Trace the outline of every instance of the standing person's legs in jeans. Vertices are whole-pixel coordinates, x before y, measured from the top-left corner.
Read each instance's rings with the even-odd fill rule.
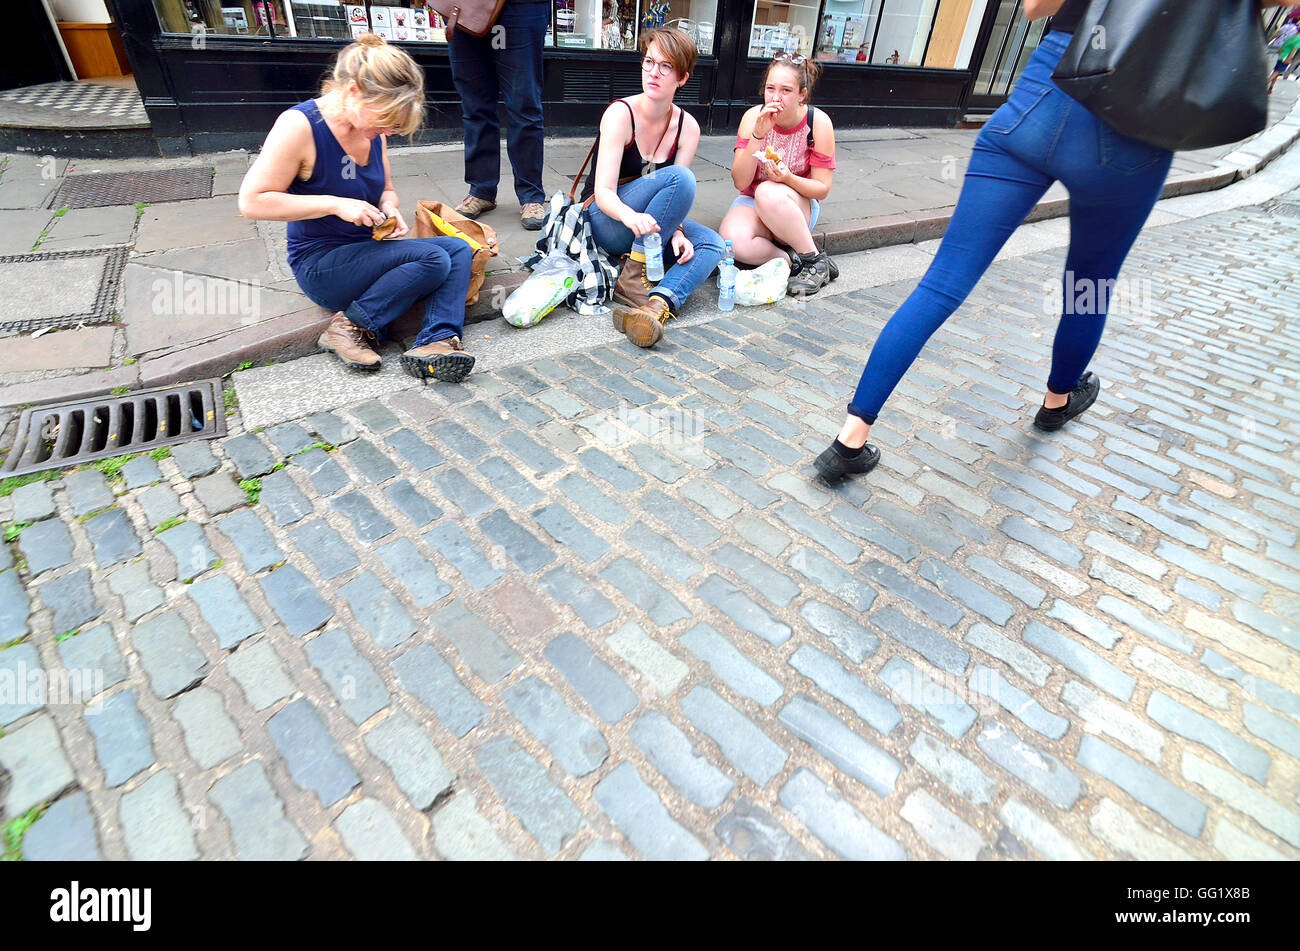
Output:
[[[418,300],[428,297],[423,323],[412,349],[462,335],[465,316],[465,302],[472,270],[472,251],[462,239],[449,237],[376,242],[365,240],[326,250],[300,263],[293,273],[304,293],[319,306],[343,313],[349,321],[382,342],[388,326]]]
[[[619,198],[635,211],[651,214],[659,225],[666,267],[664,277],[651,293],[663,297],[674,313],[682,306],[691,292],[704,283],[722,259],[723,243],[717,233],[686,218],[695,199],[697,179],[688,167],[669,165],[619,187],[617,191]],[[616,256],[634,252],[644,255],[644,243],[620,222],[607,216],[593,203],[589,211],[589,218],[597,243],[603,251]],[[671,236],[679,225],[696,250],[692,259],[684,264],[672,263]]]
[[[543,46],[550,15],[548,4],[507,2],[497,22],[504,30],[505,47],[494,51],[494,61],[507,112],[507,152],[513,172],[516,197],[520,204],[545,203],[546,197],[542,180],[544,140],[544,121],[542,105],[543,70]]]
[[[862,448],[884,402],[932,334],[964,300],[1012,232],[1054,180],[1059,178],[1071,192],[1071,243],[1066,265],[1074,287],[1087,280],[1095,289],[1113,281],[1160,193],[1172,153],[1120,136],[1050,82],[1050,74],[1070,37],[1049,33],[1006,104],[988,121],[976,142],[957,208],[936,257],[919,286],[888,322],[875,343],[836,443],[851,452]],[[1091,314],[1065,313],[1058,327],[1045,407],[1064,407],[1095,351],[1105,322],[1104,304]]]
[[[455,87],[461,99],[465,142],[465,177],[471,196],[495,203],[500,174],[500,126],[498,116],[498,96],[504,95],[508,115],[507,148],[516,183],[516,192],[521,204],[546,201],[542,181],[544,127],[541,101],[543,45],[550,12],[546,3],[507,3],[492,31],[480,39],[460,30],[454,31],[448,49]],[[493,49],[493,43],[505,41],[502,49]]]

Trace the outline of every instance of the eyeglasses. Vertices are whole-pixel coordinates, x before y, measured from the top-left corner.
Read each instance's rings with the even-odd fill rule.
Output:
[[[780,61],[787,62],[795,67],[801,65],[806,61],[804,55],[785,52],[779,52],[773,56],[774,61]]]
[[[642,61],[641,65],[644,72],[651,73],[658,75],[665,75],[674,70],[673,63],[657,61],[649,57],[645,57]]]

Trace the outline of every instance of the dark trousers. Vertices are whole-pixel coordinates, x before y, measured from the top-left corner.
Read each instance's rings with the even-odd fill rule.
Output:
[[[428,298],[424,320],[413,347],[463,334],[466,300],[471,276],[473,252],[465,241],[453,236],[376,242],[366,239],[319,252],[300,262],[293,273],[304,293],[316,304],[330,310],[341,311],[355,324],[385,340],[387,326],[421,298]]]
[[[542,182],[544,129],[542,105],[543,45],[550,14],[547,3],[507,2],[493,28],[481,39],[457,29],[448,46],[454,83],[461,100],[465,142],[465,178],[472,196],[495,202],[500,174],[500,125],[498,115],[498,98],[504,98],[508,120],[507,151],[513,171],[516,195],[521,204],[547,201]]]

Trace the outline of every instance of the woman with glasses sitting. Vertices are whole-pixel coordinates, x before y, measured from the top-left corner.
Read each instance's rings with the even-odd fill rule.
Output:
[[[818,218],[819,202],[829,194],[835,165],[835,138],[831,120],[823,111],[811,109],[808,100],[821,67],[799,54],[780,53],[770,62],[763,84],[764,105],[751,107],[740,120],[731,176],[740,193],[721,223],[721,235],[732,242],[736,261],[757,266],[776,258],[787,258],[792,266],[787,292],[798,297],[813,294],[838,276],[838,269],[823,250],[819,252],[811,234]]]
[[[582,194],[583,201],[595,195],[588,219],[597,242],[607,254],[626,257],[614,291],[614,326],[638,347],[649,348],[662,339],[666,322],[676,315],[690,293],[705,282],[721,260],[724,246],[717,233],[686,218],[696,195],[696,178],[690,170],[701,137],[698,121],[672,102],[676,91],[687,82],[697,59],[697,47],[683,31],[660,28],[641,33],[643,93],[612,102],[601,120],[595,163]],[[644,238],[651,233],[660,235],[666,272],[657,284],[647,276]]]

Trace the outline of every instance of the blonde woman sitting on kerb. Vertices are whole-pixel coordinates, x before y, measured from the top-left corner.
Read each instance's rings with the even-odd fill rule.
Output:
[[[409,233],[392,184],[386,136],[413,133],[423,121],[424,73],[406,53],[371,33],[341,51],[320,95],[281,113],[241,186],[238,208],[246,218],[288,222],[288,263],[303,292],[315,303],[337,313],[318,341],[321,348],[335,353],[349,368],[378,370],[382,360],[374,348],[384,340],[387,326],[419,300],[428,298],[421,330],[402,358],[403,369],[415,376],[457,383],[468,375],[475,361],[460,345],[473,255],[468,243],[450,236],[396,241]]]

